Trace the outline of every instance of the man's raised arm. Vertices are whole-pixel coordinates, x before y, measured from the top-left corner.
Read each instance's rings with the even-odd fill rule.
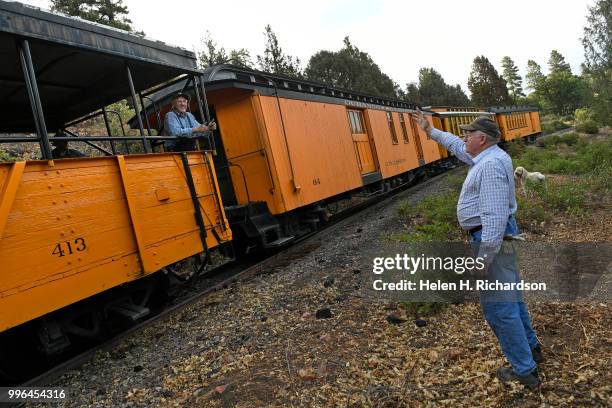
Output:
[[[467,164],[472,165],[473,163],[472,158],[466,151],[465,144],[462,139],[451,133],[441,131],[433,127],[427,120],[421,111],[417,109],[416,119],[419,126],[435,141],[442,145],[459,159]]]

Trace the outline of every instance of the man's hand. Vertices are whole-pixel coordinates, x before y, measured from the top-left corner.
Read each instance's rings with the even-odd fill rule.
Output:
[[[208,125],[202,125],[194,128],[191,130],[195,133],[200,133],[208,131],[213,131],[217,129],[217,126],[214,120],[210,122],[209,121]]]
[[[427,120],[421,111],[417,107],[416,119],[417,123],[422,130],[429,134],[429,133],[432,129],[431,125]]]

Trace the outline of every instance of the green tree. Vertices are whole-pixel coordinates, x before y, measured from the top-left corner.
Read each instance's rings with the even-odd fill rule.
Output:
[[[561,115],[572,115],[577,108],[585,106],[588,102],[590,94],[589,84],[582,78],[564,70],[560,70],[549,74],[544,81],[540,83],[537,92],[542,102],[544,109],[553,113]]]
[[[546,78],[542,73],[540,65],[536,62],[532,60],[528,60],[527,65],[527,70],[526,77],[527,87],[533,91],[537,91],[539,84]]]
[[[472,102],[477,106],[481,106],[502,105],[510,103],[506,82],[498,73],[488,59],[484,56],[479,56],[474,59],[471,73],[468,79],[468,87],[471,93]]]
[[[596,120],[603,124],[612,125],[612,4],[612,0],[597,0],[593,6],[589,8],[589,13],[587,17],[587,24],[584,28],[584,35],[582,39],[585,55],[583,70],[592,87],[593,93],[593,100],[592,105]]]
[[[437,105],[464,106],[469,104],[469,100],[467,96],[463,91],[459,85],[452,86],[447,84],[441,75],[434,68],[421,68],[419,71],[419,79],[418,86],[415,82],[407,85],[406,93],[408,100],[422,104],[435,106]]]
[[[417,103],[419,104],[423,104],[419,90],[418,84],[414,82],[411,82],[406,85],[405,99],[411,102]]]
[[[278,38],[272,30],[271,25],[266,25],[264,34],[266,37],[266,46],[263,55],[257,55],[257,61],[261,70],[267,72],[295,77],[301,77],[302,75],[299,58],[285,54],[279,44]]]
[[[441,75],[433,68],[421,68],[419,71],[419,92],[424,103],[432,105],[445,105],[446,103],[447,92],[448,86]]]
[[[503,70],[502,75],[503,79],[506,81],[509,94],[513,100],[515,104],[520,98],[526,96],[523,92],[522,85],[522,79],[518,73],[519,71],[514,62],[509,56],[504,56],[501,62]]]
[[[397,84],[388,76],[384,74],[368,53],[362,51],[351,43],[349,37],[344,37],[344,48],[334,52],[323,50],[316,53],[311,57],[305,70],[305,74],[308,79],[325,83],[331,86],[343,88],[370,94],[394,98],[402,96],[403,92]]]
[[[448,89],[447,104],[454,106],[468,106],[471,104],[470,100],[459,84],[453,86],[449,85]]]
[[[201,69],[220,64],[231,64],[249,67],[252,65],[249,51],[243,48],[237,50],[233,49],[228,54],[223,46],[219,48],[217,42],[213,40],[209,31],[207,31],[202,41],[204,48],[204,50],[198,53],[198,62]]]
[[[105,25],[133,32],[132,22],[128,17],[129,12],[127,6],[123,5],[123,0],[87,0],[83,1],[73,0],[51,0],[51,11],[57,11],[72,16],[74,16]],[[134,34],[145,35],[141,31]]]
[[[561,72],[567,72],[571,74],[571,69],[569,63],[566,62],[564,57],[556,50],[552,50],[549,58],[548,63],[550,74]]]

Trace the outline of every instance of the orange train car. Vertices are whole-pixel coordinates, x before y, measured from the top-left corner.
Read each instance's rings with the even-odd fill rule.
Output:
[[[433,126],[443,131],[452,133],[461,136],[463,133],[459,125],[469,124],[479,116],[488,116],[494,119],[494,114],[492,113],[480,111],[478,108],[462,107],[437,107],[427,107],[423,108],[435,112],[433,115]],[[444,148],[440,146],[442,156],[449,153]]]
[[[202,253],[231,241],[232,236],[220,197],[212,153],[207,151],[166,154],[130,154],[118,151],[117,135],[81,137],[71,132],[69,124],[96,111],[106,118],[105,106],[177,78],[200,77],[194,53],[109,28],[15,3],[0,2],[0,45],[4,63],[0,65],[0,77],[17,79],[0,82],[0,143],[38,145],[43,160],[0,162],[0,375],[7,370],[2,364],[9,349],[6,345],[16,334],[27,332],[27,343],[33,339],[44,354],[54,354],[66,349],[75,338],[96,338],[100,333],[101,320],[110,316],[135,321],[147,315],[158,300],[156,290],[169,279],[163,268],[180,260]],[[59,159],[57,151],[51,152],[51,141],[60,144],[69,142],[74,147],[88,145],[104,156]],[[139,136],[125,137],[122,142],[138,143],[138,150],[150,151],[150,142],[164,138],[147,138],[142,127]],[[68,157],[83,156],[66,150]]]
[[[529,138],[535,137],[541,133],[541,125],[539,111],[533,106],[519,106],[495,107],[484,108],[470,107],[433,106],[426,108],[438,114],[452,119],[446,121],[442,120],[440,122],[434,121],[434,125],[438,126],[442,130],[448,131],[457,135],[462,135],[459,125],[471,122],[477,116],[491,116],[497,123],[500,129],[501,135],[501,141],[506,142],[518,139]]]
[[[416,105],[403,101],[381,98],[329,87],[323,84],[282,77],[228,65],[220,65],[205,70],[206,95],[219,127],[216,133],[217,165],[226,210],[233,232],[238,236],[252,241],[249,246],[273,247],[282,245],[295,237],[313,229],[325,219],[329,204],[341,197],[366,191],[382,191],[410,181],[416,173],[437,165],[448,155],[418,127],[411,113],[415,112]],[[156,113],[149,112],[148,121],[158,127],[158,121],[168,109],[170,94],[151,95],[157,106],[165,106]]]
[[[216,175],[208,152],[188,153],[191,175],[206,224],[205,247],[193,215],[194,209],[182,161],[178,155],[141,155],[8,163],[0,163],[0,189],[2,196],[0,207],[0,256],[3,272],[0,281],[0,332],[29,321],[122,284],[134,281],[158,271],[168,265],[230,240],[231,234],[218,200],[218,193],[212,181]]]
[[[507,107],[491,107],[487,109],[490,112],[494,113],[499,127],[502,134],[502,140],[507,142],[528,137],[533,138],[542,132],[541,125],[538,109],[528,106],[509,106]]]

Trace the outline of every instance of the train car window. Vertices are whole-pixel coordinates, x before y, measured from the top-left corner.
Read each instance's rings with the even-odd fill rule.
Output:
[[[386,112],[387,117],[387,121],[389,126],[392,142],[394,144],[398,144],[398,140],[393,121],[392,113],[390,112]]]
[[[348,112],[347,110],[348,121],[349,119],[349,124],[351,132],[352,133],[354,133],[355,129],[354,121],[353,116],[353,112],[349,110]]]
[[[351,133],[356,134],[354,133],[358,133],[357,130],[357,125],[356,116],[354,111],[348,111],[350,124],[351,128]]]
[[[363,117],[362,112],[356,111],[354,111],[357,122],[358,128],[358,132],[361,133],[365,133],[365,127],[363,123]]]
[[[399,118],[403,136],[404,142],[405,143],[409,143],[409,139],[403,113],[399,113]]]
[[[361,111],[348,110],[347,112],[351,129],[351,133],[356,134],[361,134],[365,133],[365,128],[363,124],[363,116]]]

